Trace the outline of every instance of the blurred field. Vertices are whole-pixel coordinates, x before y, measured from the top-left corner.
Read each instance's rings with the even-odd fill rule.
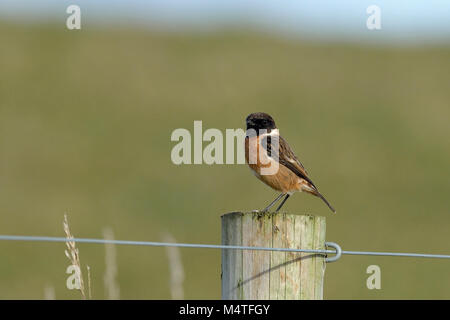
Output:
[[[170,232],[179,242],[202,243],[220,243],[220,215],[229,211],[260,209],[275,197],[275,193],[263,185],[242,165],[173,165],[170,160],[171,132],[177,128],[193,129],[193,120],[203,120],[203,128],[243,128],[246,114],[262,110],[271,114],[323,193],[338,210],[334,217],[320,200],[304,194],[295,195],[284,208],[291,213],[310,213],[327,216],[327,239],[338,243],[346,250],[359,250],[449,253],[450,194],[450,48],[391,48],[317,44],[250,33],[221,33],[205,35],[176,35],[133,30],[66,31],[62,26],[24,27],[0,24],[0,234],[64,236],[62,225],[64,211],[68,213],[72,233],[79,237],[101,237],[103,227],[112,226],[117,239],[160,241],[164,232]],[[327,265],[324,294],[327,299],[450,298],[450,261],[401,258],[374,258],[345,256],[339,262]],[[67,259],[64,254],[64,244],[20,243],[1,242],[0,247],[0,298],[42,299],[45,285],[55,286],[56,298],[79,299],[79,293],[65,289]],[[170,299],[166,253],[163,248],[117,247],[119,282],[123,299]],[[185,298],[220,298],[220,252],[215,250],[181,249],[185,272]],[[103,299],[104,246],[79,244],[81,262],[91,267],[94,298]],[[380,265],[382,273],[382,290],[366,289],[366,268],[372,264]]]

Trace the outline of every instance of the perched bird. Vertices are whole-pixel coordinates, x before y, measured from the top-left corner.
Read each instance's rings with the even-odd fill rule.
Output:
[[[334,213],[337,212],[322,195],[309,177],[304,167],[298,159],[286,141],[281,137],[272,117],[265,113],[260,112],[250,114],[246,119],[246,125],[247,131],[245,141],[245,156],[246,162],[255,175],[259,179],[272,188],[282,193],[262,211],[266,212],[284,196],[283,200],[276,210],[278,212],[290,196],[295,192],[306,192],[321,198]]]

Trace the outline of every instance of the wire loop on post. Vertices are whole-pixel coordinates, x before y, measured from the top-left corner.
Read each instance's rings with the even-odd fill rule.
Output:
[[[341,257],[342,253],[342,249],[341,248],[337,243],[331,242],[326,242],[325,245],[326,248],[331,247],[335,249],[335,256],[329,258],[327,253],[326,257],[325,262],[329,263],[337,261]]]

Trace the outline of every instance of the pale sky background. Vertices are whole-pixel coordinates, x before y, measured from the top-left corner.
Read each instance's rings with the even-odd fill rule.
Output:
[[[71,4],[80,5],[82,14],[82,28],[93,28],[98,25],[109,26],[137,25],[143,27],[175,31],[197,31],[208,32],[223,28],[250,29],[292,36],[298,36],[330,41],[382,42],[390,44],[431,43],[450,43],[450,0],[381,0],[377,1],[357,0],[206,0],[32,0],[0,0],[0,20],[24,23],[35,22],[52,22],[65,24],[67,6]],[[372,4],[381,7],[381,20],[382,30],[370,31],[366,28],[367,13],[366,8]]]

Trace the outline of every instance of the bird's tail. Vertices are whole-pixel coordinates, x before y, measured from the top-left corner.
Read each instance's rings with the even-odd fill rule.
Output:
[[[313,194],[317,196],[322,199],[325,203],[330,209],[333,213],[336,213],[336,211],[331,205],[325,198],[318,190],[315,190],[311,192]]]

